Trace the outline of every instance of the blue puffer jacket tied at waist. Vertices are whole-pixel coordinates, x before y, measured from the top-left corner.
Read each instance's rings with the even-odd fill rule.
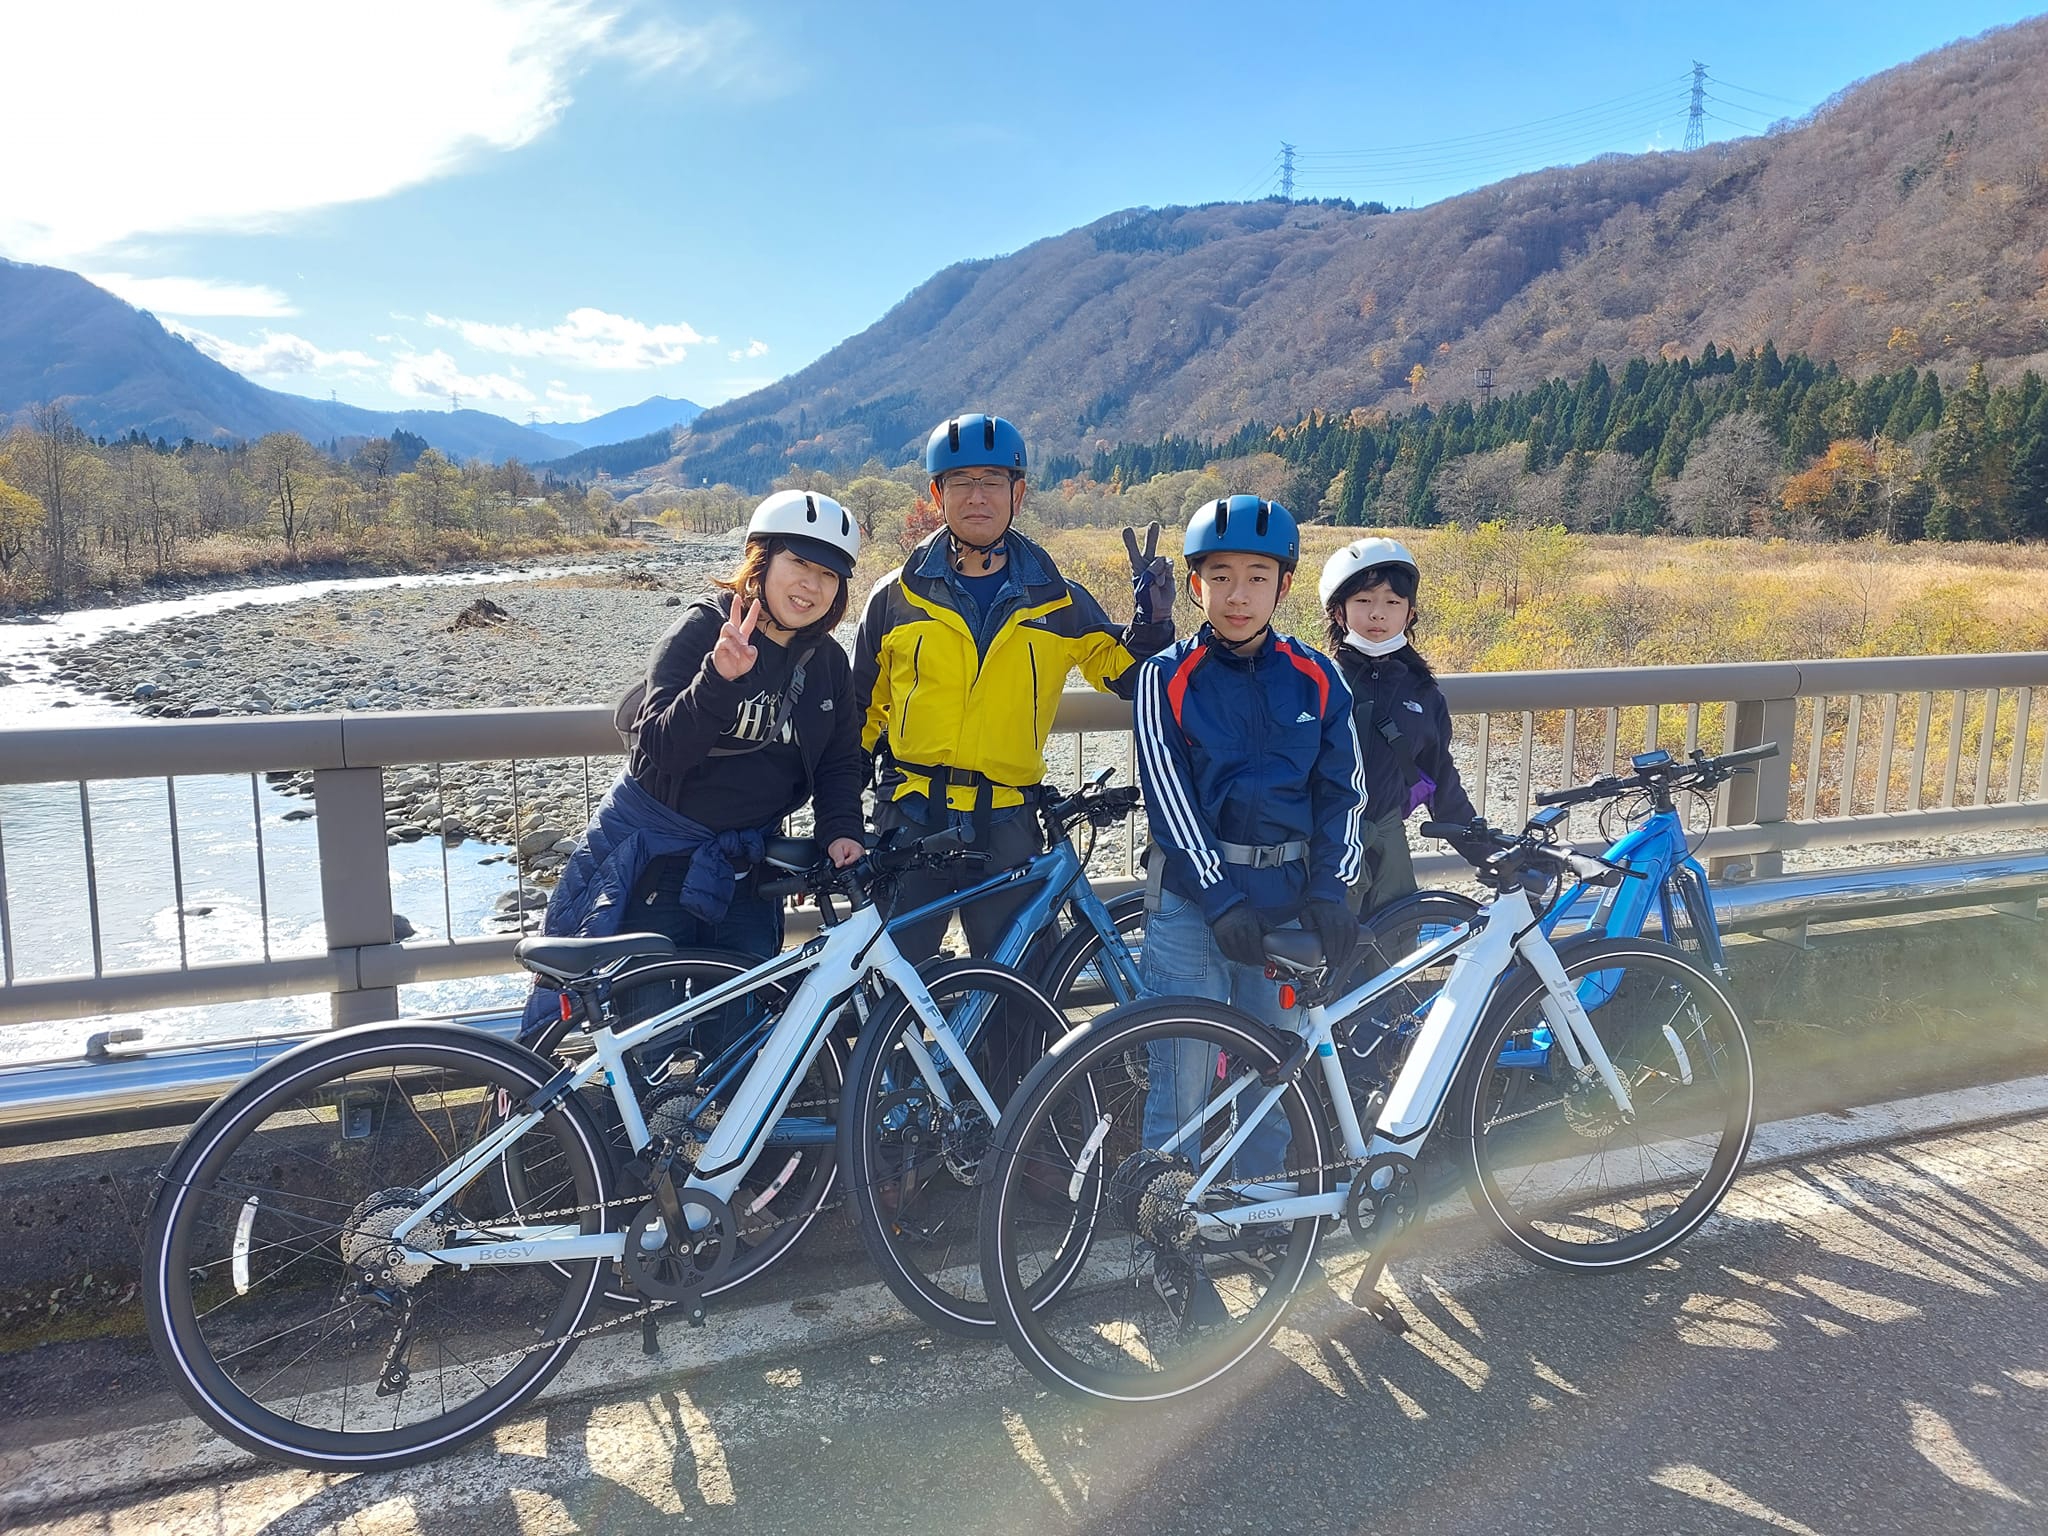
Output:
[[[717,832],[675,811],[623,774],[600,803],[576,851],[572,854],[547,905],[540,931],[549,936],[610,937],[627,930],[625,913],[632,890],[649,863],[658,858],[688,857],[690,861],[679,901],[686,912],[712,923],[726,916],[740,876],[762,859],[770,829],[740,829]],[[538,984],[526,1004],[521,1026],[522,1038],[560,1014],[561,992]]]

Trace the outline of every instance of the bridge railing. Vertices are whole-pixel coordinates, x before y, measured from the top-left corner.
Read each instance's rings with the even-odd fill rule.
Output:
[[[0,730],[0,1026],[311,993],[329,995],[335,1024],[395,1015],[401,986],[510,972],[518,930],[538,923],[532,875],[559,854],[534,844],[536,819],[573,830],[619,769],[608,709],[579,708],[330,714]],[[1901,844],[2048,828],[2038,690],[2048,686],[2048,653],[1460,675],[1442,679],[1457,722],[1457,752],[1472,799],[1498,824],[1520,824],[1536,791],[1609,772],[1646,747],[1726,749],[1777,740],[1782,754],[1722,790],[1703,849],[1727,880],[1768,876],[1816,850],[1866,846],[1879,864]],[[395,939],[391,844],[422,829],[399,821],[425,804],[438,813],[442,782],[481,775],[503,786],[482,793],[508,830],[509,913],[499,932],[460,933],[448,902],[444,852],[442,931],[425,939]],[[185,929],[179,782],[218,774],[248,781],[262,941],[257,957],[218,963],[195,959]],[[176,961],[123,966],[108,956],[101,892],[121,875],[96,839],[95,803],[110,781],[161,782],[168,807],[159,856],[175,905]],[[8,866],[9,795],[26,785],[75,807],[91,964],[53,975],[17,942],[26,910],[50,896]],[[1054,779],[1065,783],[1106,763],[1134,780],[1128,705],[1076,690],[1066,695],[1047,756]],[[311,850],[265,856],[264,778],[307,791],[315,832]],[[287,878],[318,885],[317,940],[302,953],[274,953],[270,890]],[[1090,873],[1111,884],[1133,878],[1134,828],[1099,848]],[[1417,862],[1424,880],[1459,867],[1448,856],[1426,853]],[[1574,835],[1598,833],[1583,811]]]

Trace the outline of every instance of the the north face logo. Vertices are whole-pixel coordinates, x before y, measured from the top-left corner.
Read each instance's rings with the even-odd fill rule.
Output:
[[[1313,712],[1304,710],[1297,718],[1296,723],[1312,723],[1316,718]]]

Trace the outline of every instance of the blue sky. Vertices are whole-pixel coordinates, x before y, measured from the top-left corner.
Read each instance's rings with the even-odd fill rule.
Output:
[[[2029,15],[2030,7],[1972,1],[1668,6],[1079,4],[951,5],[754,0],[731,8],[642,0],[188,0],[177,6],[139,0],[0,0],[0,32],[18,62],[0,99],[0,144],[51,150],[0,155],[0,254],[84,271],[267,385],[379,407],[473,405],[517,419],[576,419],[660,393],[715,404],[798,368],[869,324],[931,273],[959,259],[997,255],[1125,207],[1252,197],[1276,189],[1280,143],[1298,146],[1296,193],[1418,204],[1541,165],[1681,144],[1692,59],[1710,65],[1708,138],[1754,131],[1923,51]]]

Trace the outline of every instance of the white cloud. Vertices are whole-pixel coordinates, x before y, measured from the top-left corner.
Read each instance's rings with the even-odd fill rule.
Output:
[[[557,408],[557,415],[572,421],[586,420],[597,414],[593,396],[570,391],[562,381],[550,381],[544,397]]]
[[[9,5],[4,29],[10,69],[0,100],[0,153],[0,253],[69,265],[137,236],[189,230],[271,230],[310,210],[376,198],[450,174],[483,156],[516,150],[548,132],[570,106],[577,79],[595,63],[629,60],[634,71],[689,74],[698,88],[782,89],[787,74],[760,61],[756,35],[744,20],[712,18],[694,25],[632,15],[637,0],[340,0],[211,0],[204,6]],[[81,108],[80,81],[90,81],[89,110]]]
[[[259,330],[260,341],[253,345],[240,344],[184,324],[169,323],[166,328],[192,342],[202,353],[244,375],[303,375],[339,370],[354,371],[378,367],[377,359],[355,350],[327,351],[295,334]]]
[[[543,359],[585,369],[628,371],[664,366],[684,361],[689,347],[716,342],[681,322],[653,325],[588,306],[571,311],[562,323],[544,330],[426,315],[427,324],[457,332],[471,347],[508,356]]]
[[[727,352],[728,360],[735,362],[757,358],[766,355],[770,349],[766,344],[756,339],[751,339],[745,349],[735,349]]]
[[[482,401],[533,402],[534,394],[517,380],[500,374],[466,375],[450,355],[437,349],[426,354],[406,353],[395,359],[388,383],[393,391],[409,398],[444,398],[454,395],[472,405]]]
[[[124,272],[92,272],[83,274],[90,281],[135,306],[161,314],[188,316],[287,317],[299,313],[286,295],[267,286],[179,276],[139,276]]]

